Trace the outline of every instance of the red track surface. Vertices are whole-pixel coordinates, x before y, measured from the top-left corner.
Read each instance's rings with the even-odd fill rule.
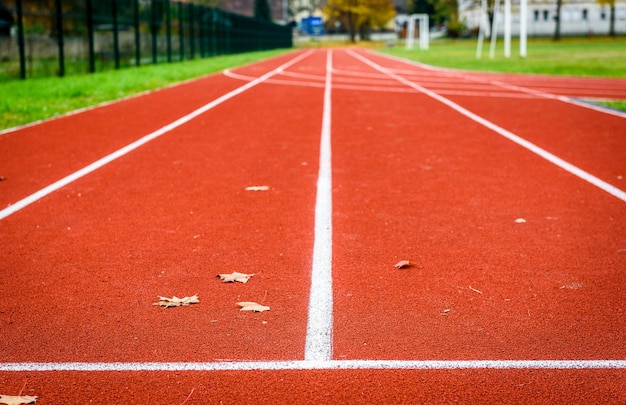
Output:
[[[0,355],[0,395],[38,394],[38,403],[124,403],[175,404],[240,403],[412,403],[430,402],[571,403],[626,403],[626,313],[626,202],[544,159],[446,105],[394,78],[398,75],[446,97],[449,101],[527,140],[619,189],[626,189],[626,118],[571,104],[552,95],[600,97],[626,94],[626,81],[563,79],[438,71],[366,52],[318,50],[305,55],[298,52],[160,91],[0,135],[0,208],[12,204],[293,59],[297,55],[303,59],[182,125],[0,220],[0,324],[3,332]],[[443,369],[336,369],[335,365],[311,371],[304,362],[289,370],[274,361],[304,360],[309,300],[326,63],[332,53],[332,262],[334,313],[332,360],[345,360],[452,361]],[[48,362],[85,364],[195,362],[219,368],[211,371],[123,371],[44,371],[36,367]],[[617,360],[612,368],[515,368],[527,360]],[[200,305],[165,310],[151,305],[161,295],[200,295]],[[223,284],[214,275],[235,271],[258,274],[247,284]],[[462,367],[461,360],[513,360],[510,368]],[[236,301],[263,301],[272,311],[257,314],[238,312]],[[223,370],[219,367],[241,361],[257,361],[269,370]],[[392,266],[402,259],[412,260],[413,266],[399,271]],[[269,185],[270,191],[245,191],[246,186]],[[36,363],[34,370],[19,371],[24,362]]]

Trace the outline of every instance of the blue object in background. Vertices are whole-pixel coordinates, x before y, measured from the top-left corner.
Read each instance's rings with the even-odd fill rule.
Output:
[[[309,17],[301,19],[301,32],[310,35],[320,35],[324,34],[324,27],[323,22],[321,17]]]

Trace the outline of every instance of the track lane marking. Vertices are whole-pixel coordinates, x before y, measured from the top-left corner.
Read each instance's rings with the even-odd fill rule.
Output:
[[[279,74],[285,69],[310,55],[313,51],[311,50],[300,54],[294,58],[258,78],[247,83],[242,86],[223,95],[186,115],[172,122],[126,146],[121,148],[110,154],[55,182],[24,198],[8,206],[0,211],[0,220],[5,218],[67,185],[89,174],[111,162],[127,154],[145,144],[171,131],[230,99],[242,93],[275,75]]]
[[[539,86],[537,88],[525,87],[518,85],[506,83],[498,80],[487,80],[470,77],[461,70],[433,66],[390,55],[378,55],[390,59],[417,66],[423,69],[443,74],[448,77],[463,78],[474,82],[485,83],[495,86],[510,89],[538,97],[555,100],[600,112],[624,118],[626,118],[626,112],[611,109],[582,102],[571,97],[589,98],[585,96],[568,96],[549,93],[545,91]],[[567,79],[558,78],[561,81],[550,88],[557,88],[560,86],[566,89],[571,89],[573,86],[565,84]],[[594,86],[584,86],[575,81],[580,89],[584,90],[590,88],[598,90],[593,93],[602,92],[602,88]],[[391,72],[400,73],[401,69],[385,69]],[[613,89],[609,89],[608,92],[613,93]],[[529,83],[530,86],[535,83]],[[420,74],[419,72],[412,74]],[[475,72],[479,74],[482,72]]]
[[[480,124],[528,150],[568,172],[606,192],[622,201],[626,202],[626,192],[606,182],[586,171],[560,158],[544,149],[474,113],[468,110],[456,103],[418,84],[412,82],[398,75],[353,51],[348,50],[349,54],[369,66],[394,78],[400,82],[444,104],[468,118]]]
[[[332,357],[333,307],[332,274],[332,180],[331,147],[332,51],[327,49],[325,84],[323,112],[320,145],[319,168],[315,209],[314,240],[309,301],[305,351],[304,358],[308,361],[329,361]]]
[[[507,370],[516,369],[527,369],[531,370],[544,369],[570,370],[597,369],[626,369],[626,360],[343,360],[309,361],[296,360],[292,361],[247,361],[223,362],[67,362],[35,363],[31,362],[17,363],[0,363],[0,372],[57,372],[61,371],[102,372],[124,372],[149,371],[160,372],[183,371],[237,371],[260,370],[278,371],[283,370],[355,370],[359,369],[374,370],[386,369],[399,370],[443,370],[474,369],[478,370],[491,369]]]
[[[334,89],[398,93],[414,93],[415,91],[405,86],[391,85],[385,86],[341,84],[337,82],[337,75],[335,73],[333,86]],[[509,98],[532,99],[538,97],[528,94],[523,94],[519,92],[506,92],[502,91],[492,92],[465,91],[449,90],[438,90],[439,94],[475,97]],[[321,88],[325,87],[324,82],[315,80],[310,81],[279,79],[270,79],[264,82],[268,84],[293,86]],[[253,80],[257,77],[243,75],[226,70],[222,73],[228,77],[239,80],[248,81]],[[290,76],[284,72],[282,76]],[[372,83],[368,81],[365,83]]]

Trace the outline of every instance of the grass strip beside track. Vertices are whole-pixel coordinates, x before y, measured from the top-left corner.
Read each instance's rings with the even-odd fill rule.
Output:
[[[557,42],[550,39],[529,39],[528,44],[528,51],[526,59],[519,56],[519,40],[512,40],[511,57],[507,59],[503,54],[503,44],[501,39],[497,44],[494,59],[489,59],[489,41],[484,42],[481,60],[476,58],[477,43],[476,39],[466,40],[436,40],[431,43],[428,51],[416,49],[408,50],[401,46],[390,48],[378,49],[383,53],[430,65],[441,67],[474,71],[554,75],[588,77],[624,78],[626,70],[626,38],[567,38]],[[596,101],[595,103],[626,112],[626,101]]]
[[[519,56],[519,40],[512,40],[511,57],[507,59],[503,54],[503,42],[498,41],[494,59],[489,59],[489,43],[485,40],[481,59],[476,58],[477,41],[473,39],[465,40],[433,40],[427,51],[416,49],[408,50],[401,44],[392,48],[380,48],[380,52],[435,66],[476,71],[557,75],[595,77],[623,78],[626,71],[626,38],[568,38],[560,41],[555,41],[548,39],[529,39],[527,47],[527,57],[523,58]]]
[[[309,53],[303,53],[292,59],[275,69],[212,101],[169,124],[106,156],[42,189],[19,201],[1,210],[0,211],[0,220],[1,220],[57,190],[121,157],[143,145],[184,124],[220,104],[277,74],[285,68],[295,63],[304,57]]]
[[[205,75],[279,54],[288,50],[274,50],[216,57],[173,64],[152,65],[80,76],[56,77],[22,81],[12,81],[0,83],[0,130],[9,128],[60,115],[78,109],[156,89],[182,81]],[[626,70],[626,38],[571,38],[556,42],[546,39],[530,39],[528,43],[528,57],[520,58],[518,54],[518,41],[513,41],[511,59],[505,59],[502,55],[502,43],[498,44],[496,56],[492,61],[488,56],[488,43],[483,49],[483,57],[480,61],[476,59],[476,40],[437,40],[432,42],[429,51],[407,50],[400,46],[392,48],[378,48],[381,52],[432,65],[460,69],[487,71],[599,77],[623,77]],[[613,101],[601,104],[626,111],[626,102]]]
[[[60,115],[72,111],[163,87],[186,80],[208,75],[231,67],[244,65],[289,51],[284,49],[222,56],[200,59],[173,64],[160,64],[78,76],[56,77],[19,81],[9,81],[0,83],[0,131],[9,128]]]

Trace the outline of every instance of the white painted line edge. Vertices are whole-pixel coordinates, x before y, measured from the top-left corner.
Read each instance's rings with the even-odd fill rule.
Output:
[[[626,369],[626,360],[333,360],[319,361],[296,360],[292,361],[244,361],[222,362],[71,362],[46,362],[0,363],[0,372],[34,372],[73,371],[94,372],[98,371],[111,372],[126,371],[130,372],[145,371],[166,372],[175,371],[239,371],[258,370],[262,371],[301,370],[379,370],[383,369],[402,370],[421,370],[494,369],[498,370],[527,369],[539,370],[544,369],[578,370],[589,369]]]
[[[331,121],[332,51],[328,50],[327,55],[323,113],[320,146],[319,167],[315,210],[314,241],[312,262],[311,281],[305,349],[305,360],[318,361],[326,361],[332,358],[333,299],[332,282],[332,177],[331,154]]]
[[[444,104],[470,119],[484,126],[539,156],[570,173],[623,201],[626,202],[626,192],[610,184],[566,161],[530,142],[470,111],[437,93],[410,81],[396,74],[353,51],[348,51],[352,56],[373,68],[387,74],[402,83]]]
[[[24,198],[8,206],[0,211],[0,220],[1,220],[35,202],[57,190],[98,169],[164,134],[169,132],[230,99],[240,94],[275,75],[290,66],[296,63],[314,51],[310,50],[297,56],[273,70],[242,86],[225,94],[171,123],[108,155],[71,174]]]
[[[429,65],[414,61],[405,58],[377,53],[375,54],[386,58],[417,66],[423,69],[432,71],[456,73],[456,77],[463,77],[472,81],[482,83],[489,83],[504,88],[514,89],[518,91],[544,98],[557,100],[563,102],[607,114],[616,116],[622,118],[626,118],[626,112],[603,107],[589,103],[582,102],[576,98],[559,95],[554,94],[521,86],[510,84],[495,80],[479,80],[465,75],[472,73],[485,73],[483,72],[474,72],[458,69],[446,68]],[[527,76],[543,76],[533,74],[523,73]],[[368,52],[372,53],[374,52],[368,49]]]

